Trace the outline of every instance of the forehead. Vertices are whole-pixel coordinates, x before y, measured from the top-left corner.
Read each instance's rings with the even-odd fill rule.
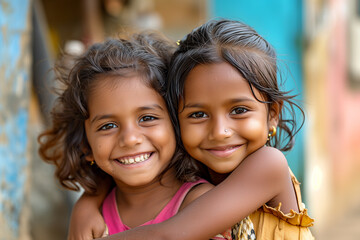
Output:
[[[142,75],[138,72],[134,71],[134,69],[124,68],[125,69],[120,69],[115,71],[111,71],[103,73],[96,74],[93,79],[90,83],[89,88],[91,92],[93,90],[104,85],[117,85],[127,79],[143,79]]]
[[[224,99],[244,97],[255,98],[251,89],[248,81],[240,74],[238,70],[228,63],[223,62],[221,63],[205,64],[196,66],[195,68],[190,71],[185,81],[184,90],[184,100],[199,101]],[[253,89],[257,98],[262,99],[260,94],[254,87]]]
[[[218,84],[231,83],[235,84],[241,82],[246,81],[238,71],[232,66],[229,63],[223,62],[219,63],[203,64],[198,65],[191,70],[188,75],[185,82],[185,86],[190,84],[197,85],[207,85],[213,82]],[[210,81],[205,81],[208,79]]]
[[[101,107],[102,104],[110,104],[114,106],[120,108],[118,107],[134,106],[138,104],[144,104],[147,102],[155,102],[159,104],[164,104],[164,101],[160,94],[148,85],[146,81],[140,76],[136,74],[132,74],[127,76],[109,75],[99,75],[89,91],[88,100],[89,108],[93,108],[97,106]]]

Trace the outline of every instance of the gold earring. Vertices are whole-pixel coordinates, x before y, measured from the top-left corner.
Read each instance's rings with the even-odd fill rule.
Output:
[[[274,126],[272,126],[271,131],[272,132],[269,132],[267,141],[268,140],[269,141],[271,137],[272,137],[276,135],[276,127]]]
[[[275,126],[272,126],[272,130],[271,137],[275,136],[277,131]]]
[[[91,166],[94,165],[94,164],[95,163],[93,159],[90,164]]]

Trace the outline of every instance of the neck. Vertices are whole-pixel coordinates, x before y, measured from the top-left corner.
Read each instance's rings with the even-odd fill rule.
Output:
[[[171,199],[180,187],[182,183],[178,180],[176,178],[174,169],[171,169],[165,173],[161,179],[157,178],[147,185],[134,187],[128,186],[121,186],[117,185],[116,199],[119,213],[123,222],[130,227],[135,227],[155,218],[162,209]]]
[[[212,184],[217,185],[227,178],[228,177],[230,173],[226,173],[224,174],[218,173],[209,168],[208,167],[208,171],[211,179]]]

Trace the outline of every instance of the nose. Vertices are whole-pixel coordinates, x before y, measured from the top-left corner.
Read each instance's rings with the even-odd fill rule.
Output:
[[[125,126],[121,128],[119,136],[119,146],[122,147],[133,147],[136,145],[140,144],[143,140],[143,136],[139,130],[136,126]]]
[[[218,117],[214,119],[213,120],[210,127],[209,132],[209,140],[214,140],[219,141],[223,140],[232,136],[233,132],[230,127],[230,125],[228,122],[228,121],[225,116],[221,117]]]

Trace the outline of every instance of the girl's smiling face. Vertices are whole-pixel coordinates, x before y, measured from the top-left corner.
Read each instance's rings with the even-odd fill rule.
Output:
[[[96,83],[91,89],[88,101],[89,117],[85,122],[85,128],[88,142],[91,148],[91,153],[87,158],[88,161],[95,160],[96,164],[104,171],[113,177],[117,185],[139,186],[147,184],[153,181],[168,165],[174,153],[176,145],[174,131],[168,113],[166,105],[162,97],[153,89],[145,85],[143,80],[137,75],[126,77],[99,75]]]
[[[192,69],[186,79],[184,89],[184,100],[180,101],[179,110],[179,119],[182,141],[187,152],[194,158],[201,162],[214,171],[218,173],[230,173],[250,154],[266,144],[268,134],[271,127],[277,125],[277,112],[272,110],[269,115],[267,104],[260,102],[256,99],[265,100],[261,95],[257,89],[253,88],[256,98],[253,94],[248,83],[237,70],[227,63],[211,64],[199,65]]]

